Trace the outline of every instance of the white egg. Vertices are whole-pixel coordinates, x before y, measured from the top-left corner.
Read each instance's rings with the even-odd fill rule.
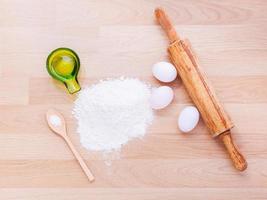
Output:
[[[171,63],[167,62],[159,62],[155,64],[154,63],[152,70],[153,76],[159,80],[159,81],[166,82],[171,82],[176,79],[177,75],[177,73],[176,69]]]
[[[171,88],[167,86],[163,86],[156,88],[152,89],[151,97],[150,99],[151,107],[154,109],[160,109],[164,108],[169,105],[172,101],[174,96],[174,92],[173,92],[172,88]]]
[[[196,107],[192,106],[187,106],[182,110],[178,119],[178,125],[179,129],[183,132],[189,132],[195,128],[199,120],[199,113]]]

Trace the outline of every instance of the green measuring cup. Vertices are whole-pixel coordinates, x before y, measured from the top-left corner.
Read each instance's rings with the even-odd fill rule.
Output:
[[[77,80],[77,76],[79,71],[80,65],[80,61],[78,55],[72,50],[68,48],[60,48],[56,49],[50,53],[47,59],[46,66],[49,74],[55,79],[60,81],[64,83],[70,94],[71,93],[72,94],[79,91],[81,88]]]

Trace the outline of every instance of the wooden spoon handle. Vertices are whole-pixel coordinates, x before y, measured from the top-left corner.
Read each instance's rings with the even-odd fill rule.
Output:
[[[244,171],[247,167],[247,163],[243,155],[239,152],[232,139],[230,130],[220,135],[219,136],[220,140],[221,139],[225,146],[231,158],[236,169],[238,169],[240,171]]]
[[[94,177],[90,170],[86,164],[81,156],[75,148],[72,143],[69,139],[68,137],[64,137],[65,140],[72,152],[78,161],[85,174],[86,174],[90,182],[94,181]]]
[[[178,35],[177,34],[175,29],[165,12],[162,8],[156,8],[155,11],[155,15],[158,22],[162,27],[165,31],[169,39],[170,43],[172,43],[180,40]]]

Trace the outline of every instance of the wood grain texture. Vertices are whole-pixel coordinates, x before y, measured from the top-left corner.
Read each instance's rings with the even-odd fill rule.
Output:
[[[218,188],[186,188],[182,188],[160,189],[159,188],[143,189],[131,188],[121,189],[113,189],[109,188],[99,189],[86,189],[82,188],[76,189],[53,189],[49,188],[35,189],[2,189],[1,192],[4,198],[8,200],[18,199],[23,200],[36,200],[37,197],[40,200],[44,200],[48,199],[53,200],[69,200],[78,199],[85,200],[89,199],[102,200],[111,200],[109,199],[126,200],[124,199],[133,200],[139,199],[146,200],[166,199],[173,200],[177,200],[177,198],[185,199],[198,200],[205,198],[221,200],[230,199],[234,197],[238,199],[249,200],[254,199],[261,200],[265,200],[267,193],[266,189],[259,188],[251,189],[240,189]]]
[[[138,0],[52,0],[1,0],[0,7],[0,175],[0,199],[11,200],[55,199],[59,200],[84,199],[143,199],[147,200],[166,199],[188,199],[192,200],[209,199],[227,200],[231,199],[262,200],[267,198],[267,150],[266,146],[267,138],[267,63],[267,2],[263,0],[229,0],[223,1],[201,0],[150,0],[146,1]],[[173,87],[175,92],[175,99],[169,107],[155,113],[155,120],[144,139],[132,141],[122,149],[120,155],[114,154],[108,155],[112,166],[106,166],[103,155],[99,153],[86,151],[80,144],[75,121],[71,116],[72,103],[76,96],[68,96],[63,86],[51,79],[46,72],[45,65],[46,56],[52,49],[62,46],[70,47],[78,53],[81,59],[80,81],[83,87],[94,82],[101,78],[124,75],[137,76],[155,86],[160,85],[151,75],[151,66],[156,62],[168,59],[166,50],[167,42],[166,37],[155,21],[153,11],[156,6],[162,6],[167,10],[177,30],[183,38],[189,38],[202,66],[222,103],[236,125],[232,131],[233,137],[248,159],[249,167],[244,173],[238,173],[233,169],[221,143],[212,141],[202,121],[191,134],[184,135],[177,128],[177,118],[181,109],[186,105],[192,104],[179,78],[169,85]],[[50,131],[46,124],[44,116],[47,108],[55,107],[66,116],[70,137],[74,144],[90,166],[97,180],[90,185],[64,143]]]

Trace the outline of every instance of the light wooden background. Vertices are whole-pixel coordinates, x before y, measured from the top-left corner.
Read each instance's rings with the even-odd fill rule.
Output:
[[[166,199],[170,200],[183,199],[197,200],[208,199],[214,200],[231,199],[267,199],[267,0],[171,0],[167,1],[153,0],[1,0],[0,1],[0,200],[43,200],[98,199],[105,200],[110,199],[145,200]],[[123,148],[120,157],[111,154],[112,166],[106,166],[100,153],[88,152],[82,148],[75,130],[75,120],[70,116],[74,98],[67,94],[63,87],[48,76],[45,66],[46,57],[52,49],[63,46],[74,49],[79,55],[82,63],[80,77],[82,86],[96,82],[99,78],[125,75],[139,77],[155,85],[160,84],[151,77],[151,67],[155,62],[167,60],[166,48],[167,40],[160,27],[155,24],[153,13],[154,8],[160,5],[166,9],[176,25],[177,30],[182,36],[190,39],[202,65],[226,108],[236,125],[232,133],[238,145],[247,158],[249,167],[243,174],[234,170],[220,142],[212,140],[202,122],[191,134],[183,134],[178,131],[176,123],[179,112],[185,105],[192,104],[179,79],[171,85],[175,88],[175,100],[167,109],[157,112],[154,123],[143,140],[133,141]],[[57,108],[66,116],[70,132],[70,136],[97,178],[93,184],[89,184],[64,142],[49,130],[44,120],[46,110],[52,107]]]

